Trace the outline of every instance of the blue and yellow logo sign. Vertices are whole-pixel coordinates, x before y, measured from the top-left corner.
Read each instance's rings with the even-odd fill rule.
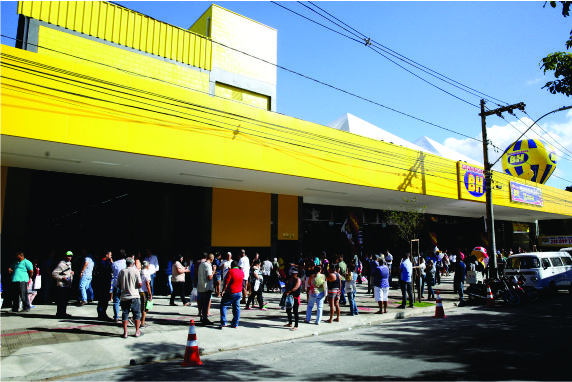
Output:
[[[462,162],[458,162],[458,173],[459,195],[460,199],[485,202],[485,198],[484,196],[486,192],[485,185],[484,169]]]

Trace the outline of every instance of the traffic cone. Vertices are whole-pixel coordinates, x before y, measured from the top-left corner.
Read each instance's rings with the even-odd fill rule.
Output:
[[[435,318],[445,318],[446,316],[444,313],[444,311],[442,301],[439,294],[439,291],[436,291],[437,295],[436,302],[436,307]]]
[[[184,358],[182,365],[184,367],[199,365],[202,365],[199,355],[199,351],[195,328],[194,320],[191,319],[190,322],[189,330]]]
[[[487,285],[487,295],[485,307],[494,307],[495,305],[494,300],[490,286],[491,285]]]

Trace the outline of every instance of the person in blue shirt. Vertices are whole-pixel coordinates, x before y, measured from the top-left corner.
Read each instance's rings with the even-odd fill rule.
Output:
[[[22,312],[29,312],[30,308],[30,303],[28,298],[27,287],[29,281],[33,274],[33,265],[29,260],[25,259],[24,252],[22,251],[17,251],[16,256],[16,261],[8,268],[8,272],[12,275],[13,297],[12,312],[18,312],[21,300],[23,307]]]
[[[412,267],[411,256],[408,252],[403,258],[403,260],[400,265],[401,276],[400,285],[402,293],[402,303],[398,308],[405,308],[407,303],[407,296],[409,299],[409,308],[413,308],[413,302],[414,302],[412,294]]]

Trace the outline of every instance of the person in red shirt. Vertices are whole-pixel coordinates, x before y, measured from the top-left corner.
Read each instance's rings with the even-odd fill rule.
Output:
[[[227,326],[226,313],[228,308],[232,306],[233,318],[231,324],[231,328],[237,328],[238,326],[240,315],[240,302],[242,295],[242,291],[244,276],[243,271],[238,267],[238,263],[234,259],[231,263],[231,268],[227,273],[223,281],[222,296],[220,308],[220,317],[221,322],[220,327],[221,329]]]

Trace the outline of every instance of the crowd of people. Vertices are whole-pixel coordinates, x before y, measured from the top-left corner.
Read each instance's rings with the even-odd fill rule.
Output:
[[[288,322],[284,325],[295,331],[299,325],[299,310],[305,296],[306,308],[304,322],[321,325],[324,305],[329,306],[329,317],[324,321],[331,323],[340,321],[341,307],[347,305],[351,316],[360,314],[356,303],[356,285],[367,282],[367,291],[379,305],[376,314],[387,314],[390,287],[401,288],[402,302],[398,308],[414,307],[413,291],[415,279],[420,281],[420,298],[430,300],[436,299],[433,287],[441,282],[441,278],[454,274],[454,288],[462,301],[466,271],[486,273],[487,267],[473,256],[466,256],[461,252],[449,254],[436,248],[424,255],[405,255],[395,261],[390,252],[368,255],[361,258],[356,254],[346,258],[340,254],[329,256],[324,252],[317,256],[300,256],[292,262],[279,258],[261,258],[257,252],[250,258],[242,248],[238,259],[233,259],[232,253],[203,253],[198,260],[186,259],[179,253],[167,262],[164,272],[166,276],[162,288],[170,294],[170,306],[176,306],[177,297],[185,307],[196,301],[199,312],[199,323],[203,325],[215,325],[210,319],[212,297],[220,298],[220,328],[227,327],[227,309],[232,308],[233,318],[229,326],[235,328],[239,325],[241,305],[247,310],[255,309],[267,310],[263,293],[282,292],[281,306],[285,309]],[[40,271],[37,258],[29,262],[22,251],[17,251],[15,263],[8,269],[12,279],[12,311],[25,313],[34,307],[33,302],[39,291],[43,292],[44,302],[49,303],[55,300],[58,318],[71,317],[66,311],[70,298],[77,299],[77,306],[84,306],[97,299],[97,314],[99,320],[120,323],[124,329],[123,338],[127,337],[128,326],[135,326],[135,337],[142,335],[141,328],[145,328],[147,312],[152,309],[156,277],[160,268],[158,257],[148,248],[144,257],[138,252],[127,253],[124,249],[114,256],[109,250],[98,259],[84,249],[79,257],[68,250],[58,262],[53,252],[43,264],[44,272]],[[503,257],[499,250],[499,270],[502,271]],[[112,303],[112,318],[108,314],[108,306]]]

